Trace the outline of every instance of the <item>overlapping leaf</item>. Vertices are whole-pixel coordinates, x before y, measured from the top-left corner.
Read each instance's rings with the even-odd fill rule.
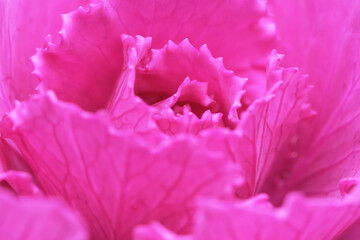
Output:
[[[89,239],[86,229],[81,221],[76,214],[70,211],[69,208],[56,202],[52,199],[23,199],[21,201],[2,189],[0,189],[0,232],[1,238],[5,239],[18,240],[22,239],[35,240],[43,239],[52,240],[85,240]]]
[[[12,1],[1,1],[0,4],[0,61],[0,112],[3,113],[11,110],[14,105],[14,100],[23,100],[28,98],[29,94],[33,93],[38,81],[32,74],[32,65],[29,59],[35,52],[35,47],[41,47],[45,37],[49,34],[56,34],[61,25],[61,14],[74,10],[83,4],[88,4],[89,0],[78,0],[52,1],[40,0],[35,3],[30,0],[16,0]]]
[[[83,112],[73,105],[60,102],[51,94],[38,96],[18,107],[3,123],[6,129],[4,133],[16,143],[24,155],[43,191],[49,195],[54,195],[64,199],[73,207],[81,212],[87,218],[93,238],[110,239],[129,239],[133,228],[139,224],[155,220],[178,232],[188,231],[191,225],[195,199],[199,196],[209,196],[220,197],[239,176],[231,160],[224,158],[221,152],[215,152],[202,145],[194,136],[179,136],[171,139],[167,139],[156,148],[151,147],[144,139],[127,132],[118,132],[110,127],[106,117],[100,113],[95,115]]]
[[[259,240],[272,238],[281,240],[310,239],[337,239],[353,222],[357,220],[360,216],[359,186],[355,190],[341,200],[310,198],[306,198],[296,194],[292,194],[287,197],[283,206],[279,208],[275,208],[264,198],[260,196],[243,202],[226,202],[214,199],[200,201],[199,208],[196,218],[196,224],[192,235],[184,236],[177,236],[157,224],[140,227],[136,230],[135,240],[153,240],[157,239],[166,240],[215,240],[219,239],[230,240],[238,239]]]
[[[293,152],[297,155],[295,167],[289,173],[285,180],[280,182],[278,186],[270,191],[273,195],[280,195],[292,190],[300,190],[309,195],[324,196],[340,196],[336,190],[339,182],[342,178],[359,177],[360,155],[360,113],[359,109],[360,95],[360,60],[359,56],[360,32],[358,27],[360,23],[359,6],[359,1],[349,1],[345,2],[337,1],[306,1],[302,2],[292,1],[282,2],[272,1],[275,14],[278,22],[281,39],[279,47],[285,54],[289,55],[289,63],[302,67],[303,71],[310,75],[307,82],[315,86],[310,95],[310,101],[317,113],[314,121],[302,127],[296,136],[297,146]]]

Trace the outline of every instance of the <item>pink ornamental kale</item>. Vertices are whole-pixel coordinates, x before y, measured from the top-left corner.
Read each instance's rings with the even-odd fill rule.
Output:
[[[91,239],[132,240],[305,239],[358,239],[360,226],[360,112],[360,2],[356,0],[342,1],[337,0],[299,1],[262,0],[146,1],[110,0],[46,1],[14,0],[0,2],[0,134],[0,234],[7,239]]]

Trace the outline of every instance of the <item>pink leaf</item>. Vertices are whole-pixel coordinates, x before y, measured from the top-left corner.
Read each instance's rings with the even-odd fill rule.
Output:
[[[160,221],[169,228],[178,232],[188,231],[191,225],[195,199],[199,196],[211,196],[218,197],[227,195],[233,181],[238,180],[238,172],[230,161],[224,158],[222,154],[211,150],[202,145],[194,136],[180,136],[165,140],[156,148],[149,146],[147,141],[135,135],[123,131],[118,132],[111,128],[107,119],[102,113],[94,114],[83,112],[72,104],[66,104],[56,100],[52,94],[36,96],[17,108],[3,123],[5,129],[4,134],[15,141],[23,153],[41,188],[46,194],[55,195],[64,199],[72,206],[81,212],[88,220],[93,237],[97,239],[129,239],[133,228],[139,224],[145,224],[152,220]]]
[[[74,10],[82,4],[87,4],[89,0],[76,0],[54,1],[40,0],[36,2],[29,0],[14,0],[10,1],[0,1],[0,85],[0,113],[11,110],[14,105],[14,99],[24,100],[28,98],[29,94],[33,93],[35,87],[38,83],[37,79],[31,74],[32,70],[32,65],[29,59],[35,52],[35,47],[41,47],[45,37],[49,33],[54,34],[60,29],[61,23],[61,19],[60,14]]]
[[[191,45],[189,41],[186,39],[178,45],[169,41],[167,45],[161,49],[152,51],[151,58],[145,61],[143,70],[139,69],[137,72],[135,84],[135,94],[141,97],[146,102],[155,106],[164,107],[169,106],[174,108],[175,104],[195,104],[192,108],[193,112],[200,118],[205,110],[208,109],[213,113],[222,113],[226,125],[238,121],[237,110],[240,106],[240,98],[243,92],[243,86],[245,79],[239,77],[224,67],[221,59],[214,59],[209,50],[205,45],[198,50]]]
[[[210,131],[202,134],[203,138],[212,149],[218,149],[225,153],[228,157],[241,166],[247,184],[240,194],[243,197],[250,196],[261,191],[267,177],[274,171],[285,170],[288,166],[282,160],[281,156],[283,149],[289,148],[290,140],[295,133],[295,126],[301,121],[312,114],[307,101],[307,93],[309,89],[305,84],[304,78],[295,68],[279,68],[279,61],[282,55],[273,52],[269,66],[268,73],[267,82],[269,89],[266,95],[253,103],[249,107],[241,116],[242,119],[236,131],[232,132],[228,132],[221,130]]]
[[[166,98],[175,93],[182,82],[188,76],[193,80],[208,83],[208,90],[204,92],[203,87],[193,87],[191,91],[183,89],[179,101],[188,101],[193,100],[185,96],[192,93],[194,89],[210,95],[218,103],[212,104],[212,108],[224,113],[224,119],[233,121],[237,121],[237,110],[240,106],[241,91],[244,80],[224,68],[222,60],[213,58],[206,46],[202,46],[199,51],[186,40],[177,45],[170,41],[163,49],[150,51],[151,39],[138,36],[136,38],[125,35],[118,28],[119,23],[112,18],[110,6],[91,5],[87,11],[80,9],[63,17],[64,22],[61,34],[61,40],[59,44],[48,43],[45,49],[41,50],[32,58],[35,66],[35,73],[42,79],[42,88],[54,90],[60,99],[78,104],[85,109],[92,111],[107,107],[117,128],[122,129],[131,129],[142,134],[157,127],[153,119],[153,109],[146,107],[133,93],[147,101],[146,94],[154,94],[158,98],[162,96],[162,91],[166,91]],[[200,104],[210,105],[210,97],[206,97],[206,103],[200,99]],[[161,87],[158,83],[165,78],[167,82]],[[200,128],[194,126],[194,131],[199,132]],[[211,121],[207,121],[207,125],[211,125]]]
[[[157,125],[153,118],[155,110],[142,101],[138,96],[135,96],[134,89],[136,74],[136,69],[140,61],[147,56],[151,46],[151,38],[144,38],[140,36],[132,37],[125,35],[122,36],[124,62],[122,71],[117,81],[112,94],[108,101],[107,110],[111,118],[112,123],[118,130],[131,130],[144,137],[148,138],[149,142],[154,142],[156,143],[164,137],[162,133],[158,131]]]
[[[19,239],[36,240],[42,239],[51,240],[84,240],[88,239],[88,235],[85,230],[83,224],[77,216],[62,204],[57,203],[53,200],[27,199],[20,201],[3,190],[0,190],[0,234],[2,239],[21,240]]]
[[[165,1],[147,2],[148,3],[123,1],[119,3],[112,1],[105,1],[105,6],[98,4],[91,5],[88,10],[80,9],[63,17],[64,22],[61,32],[61,40],[59,44],[55,44],[49,41],[44,49],[39,51],[33,58],[36,73],[42,81],[45,88],[54,90],[61,99],[74,102],[88,110],[93,111],[103,108],[107,103],[120,74],[124,69],[123,46],[120,40],[122,34],[148,36],[153,39],[153,48],[160,48],[170,40],[179,43],[187,38],[200,50],[202,55],[211,55],[203,45],[207,44],[216,57],[223,57],[226,67],[247,74],[252,68],[262,68],[270,51],[273,47],[274,33],[274,27],[272,21],[268,16],[265,3],[260,0],[242,0],[244,1],[230,2],[196,1],[192,3],[181,3],[177,4]],[[154,12],[154,17],[147,16],[149,8],[162,9]],[[205,23],[211,23],[213,27],[206,27]],[[251,78],[249,82],[259,81],[261,80]],[[186,48],[184,42],[180,48]],[[168,24],[174,24],[170,29]],[[190,78],[194,80],[200,79]]]
[[[265,2],[258,0],[225,1],[217,0],[176,1],[166,0],[156,1],[152,0],[145,3],[141,0],[129,1],[106,0],[106,6],[115,10],[120,31],[130,35],[135,35],[150,36],[153,38],[154,48],[160,48],[170,40],[179,43],[188,37],[197,49],[204,44],[208,45],[215,57],[224,57],[225,65],[231,69],[248,68],[252,61],[259,61],[259,59],[266,57],[273,47],[272,43],[275,37],[275,29],[272,21],[268,16]]]
[[[155,239],[170,240],[190,239],[195,240],[216,240],[220,239],[224,240],[243,239],[251,240],[274,239],[284,240],[307,239],[336,239],[355,221],[360,217],[359,186],[354,191],[343,199],[339,200],[320,198],[307,198],[295,193],[288,195],[282,207],[276,209],[259,196],[256,198],[241,202],[228,202],[215,199],[204,199],[199,203],[196,218],[196,224],[193,233],[186,237],[178,237],[164,229],[158,225],[154,225],[147,227],[140,227],[136,229],[135,240],[152,240],[155,235],[159,237]]]
[[[337,189],[337,185],[342,178],[351,178],[359,176],[360,142],[360,112],[359,107],[360,97],[360,58],[358,53],[360,49],[360,23],[359,12],[360,6],[358,1],[348,1],[344,2],[336,1],[287,1],[286,3],[274,0],[273,7],[278,22],[281,39],[279,47],[285,54],[289,55],[289,63],[299,65],[309,76],[307,82],[315,86],[310,95],[310,102],[318,114],[314,121],[299,128],[296,138],[297,142],[295,165],[289,172],[285,182],[280,182],[276,190],[271,191],[273,195],[278,194],[280,195],[292,190],[299,190],[309,195],[322,196],[335,196],[340,197],[340,193]]]
[[[132,129],[136,132],[142,134],[154,132],[157,128],[154,123],[164,132],[171,135],[183,132],[199,133],[202,129],[223,125],[221,118],[223,114],[226,123],[237,120],[237,110],[240,106],[240,98],[242,94],[242,86],[245,80],[237,76],[232,72],[225,69],[220,59],[214,59],[205,45],[197,51],[186,39],[178,45],[171,42],[160,50],[152,50],[152,54],[146,52],[150,47],[150,39],[137,36],[136,38],[124,37],[124,69],[119,79],[113,96],[108,107],[112,121],[118,129]],[[184,107],[189,110],[190,115],[184,113]],[[147,107],[144,102],[152,105]],[[188,76],[196,80],[192,81]]]
[[[112,93],[123,67],[123,54],[122,33],[114,30],[113,22],[108,14],[100,4],[92,5],[86,10],[81,8],[71,13],[63,15],[63,25],[60,34],[61,39],[60,43],[56,44],[49,41],[44,49],[39,49],[36,54],[32,58],[35,68],[34,73],[39,76],[42,81],[43,88],[54,90],[59,97],[64,100],[74,102],[87,110],[94,111],[105,108]]]

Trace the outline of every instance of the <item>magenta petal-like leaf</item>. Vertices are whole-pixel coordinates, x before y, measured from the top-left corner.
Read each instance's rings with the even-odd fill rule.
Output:
[[[178,43],[187,38],[194,44],[195,48],[200,48],[200,58],[210,56],[209,50],[202,45],[207,44],[214,56],[224,58],[225,66],[230,69],[237,70],[253,68],[252,62],[262,62],[257,64],[263,65],[268,54],[273,47],[274,31],[271,20],[267,16],[266,4],[262,1],[256,0],[245,0],[231,3],[204,1],[196,1],[190,5],[183,3],[178,5],[162,1],[143,3],[122,1],[120,5],[111,1],[105,1],[105,6],[98,4],[91,5],[87,10],[81,9],[63,16],[63,25],[60,35],[60,43],[52,43],[51,38],[44,49],[39,50],[33,58],[33,62],[35,66],[35,74],[39,76],[45,88],[54,90],[61,99],[74,102],[86,109],[93,111],[104,107],[109,99],[118,78],[123,69],[123,46],[120,39],[123,34],[144,36],[153,38],[153,48],[163,47],[169,40]],[[150,8],[162,8],[157,14],[164,15],[162,21],[154,16],[150,19],[142,19],[141,15]],[[184,18],[184,23],[177,22],[177,26],[170,28],[165,27],[167,21],[171,21],[180,16]],[[197,9],[201,12],[193,16],[182,16],[184,7],[189,7],[193,10]],[[165,49],[178,52],[186,50],[190,54],[194,51],[183,42],[181,47],[177,50],[170,46]],[[202,23],[211,21],[215,28],[204,27]],[[232,90],[238,87],[233,84],[229,98],[233,96]],[[200,80],[200,79],[189,76],[193,80]],[[230,74],[222,71],[221,75]],[[189,26],[184,28],[184,24]],[[210,75],[215,73],[210,71]]]
[[[199,50],[192,46],[189,41],[186,39],[178,45],[170,41],[162,49],[152,50],[151,59],[145,62],[145,66],[143,70],[139,69],[135,84],[135,92],[138,96],[142,96],[145,101],[149,103],[155,103],[165,99],[176,93],[179,95],[179,101],[187,102],[194,102],[200,105],[204,105],[214,112],[219,112],[223,113],[224,121],[238,121],[237,110],[240,106],[240,98],[242,94],[245,79],[239,77],[232,71],[226,70],[221,59],[215,59],[206,45],[201,46]],[[200,85],[205,82],[207,88],[206,93],[214,100],[211,104],[211,100],[205,96],[200,99],[194,99],[195,94],[198,98],[205,91],[204,86],[193,87],[193,92],[196,88],[199,93],[193,94],[193,99],[185,96],[185,86],[183,82],[186,78],[190,78],[186,81],[193,80],[198,81]],[[177,92],[179,87],[183,88],[183,93]],[[164,98],[157,99],[153,96]]]
[[[163,134],[159,131],[156,123],[152,116],[156,113],[155,109],[149,106],[141,99],[135,95],[134,88],[136,73],[136,69],[140,61],[148,56],[151,45],[151,38],[144,38],[140,36],[133,37],[124,35],[122,37],[124,63],[122,71],[118,78],[107,104],[107,110],[110,116],[112,124],[119,130],[123,130],[132,131],[147,138],[155,143],[163,138]]]
[[[264,183],[267,176],[273,169],[280,170],[284,170],[288,167],[285,163],[281,161],[281,155],[292,154],[288,152],[291,144],[291,140],[295,134],[296,126],[304,119],[313,115],[315,113],[311,110],[307,99],[307,95],[310,88],[305,82],[305,77],[301,75],[297,69],[293,68],[280,68],[281,55],[274,52],[270,57],[270,62],[267,75],[267,83],[269,91],[262,99],[255,101],[243,115],[241,124],[239,127],[245,141],[242,150],[247,149],[251,149],[247,154],[252,151],[252,162],[253,166],[251,172],[253,173],[251,182],[253,183],[254,191],[258,192]],[[248,162],[251,159],[243,159]]]
[[[0,4],[0,94],[0,113],[11,110],[14,105],[14,99],[22,100],[28,98],[29,94],[33,93],[34,89],[39,82],[31,73],[33,69],[29,58],[35,53],[35,48],[42,46],[45,37],[49,34],[53,34],[60,30],[61,24],[61,14],[74,10],[82,4],[87,5],[89,0],[74,0],[54,1],[40,0],[35,2],[30,0],[14,0],[10,1],[1,1]]]
[[[252,62],[266,57],[273,47],[272,43],[275,38],[275,28],[273,23],[268,14],[265,1],[255,0],[224,1],[220,0],[173,1],[165,0],[156,1],[152,0],[146,2],[146,5],[142,0],[128,1],[106,0],[107,6],[113,8],[116,12],[116,21],[118,22],[120,30],[128,34],[133,35],[152,36],[155,48],[160,48],[170,40],[179,43],[186,38],[198,48],[204,44],[208,45],[215,57],[223,57],[226,66],[232,69],[249,68]]]
[[[279,68],[281,56],[275,52],[272,55],[268,70],[267,82],[269,89],[266,95],[262,98],[256,101],[242,114],[240,123],[235,131],[231,132],[220,130],[209,131],[203,134],[203,138],[212,149],[219,149],[235,162],[237,162],[242,168],[247,185],[242,191],[241,196],[250,196],[261,191],[268,176],[274,171],[285,171],[291,164],[284,162],[280,154],[284,154],[283,151],[288,151],[291,147],[291,139],[295,133],[296,128],[294,128],[299,122],[313,114],[307,102],[307,95],[309,88],[306,86],[304,77],[295,68]]]
[[[359,188],[357,192],[340,201],[324,199],[307,199],[295,194],[288,196],[283,206],[278,209],[274,209],[257,204],[248,203],[236,204],[216,201],[202,202],[197,218],[199,225],[195,228],[194,235],[196,240],[207,240],[216,239],[219,235],[224,239],[232,239],[235,235],[237,239],[241,237],[245,239],[266,239],[270,236],[275,239],[333,239],[341,234],[353,222],[360,216]]]
[[[295,165],[286,178],[273,192],[285,192],[296,190],[302,191],[309,195],[326,196],[330,195],[339,197],[340,193],[337,189],[337,185],[342,178],[351,178],[360,176],[360,111],[359,107],[360,97],[360,16],[360,2],[351,0],[346,2],[336,1],[279,1],[273,0],[272,3],[275,15],[278,22],[280,38],[279,47],[289,58],[288,64],[295,64],[301,67],[303,72],[309,74],[308,82],[314,86],[309,98],[313,108],[317,111],[317,115],[313,122],[301,127],[296,137],[298,146],[294,150],[295,156]]]
[[[64,100],[74,102],[87,110],[94,111],[106,107],[123,67],[123,54],[122,33],[114,30],[113,22],[110,17],[101,4],[96,5],[92,5],[87,9],[81,8],[68,14],[63,15],[63,25],[60,34],[60,43],[54,43],[50,40],[47,44],[44,49],[38,49],[37,54],[32,57],[35,68],[34,73],[39,76],[42,83],[42,88],[54,90],[58,97]]]
[[[2,189],[0,189],[0,235],[2,239],[20,240],[24,239],[31,240],[38,240],[42,239],[51,240],[85,240],[89,239],[82,221],[67,207],[54,201],[53,199],[43,200],[45,199],[22,199],[21,201]]]
[[[131,129],[138,133],[153,132],[155,118],[159,129],[166,133],[171,135],[183,132],[198,133],[204,129],[223,125],[223,119],[226,123],[239,121],[237,110],[241,107],[240,100],[243,93],[242,89],[245,79],[239,77],[231,71],[225,69],[221,59],[214,59],[205,45],[198,50],[193,47],[188,40],[184,40],[178,45],[170,41],[163,49],[148,51],[151,43],[150,39],[137,36],[136,38],[128,37],[123,38],[124,52],[124,69],[115,87],[114,94],[108,105],[108,110],[116,127],[120,129]],[[190,115],[185,113],[187,108]],[[150,106],[146,107],[145,101]]]
[[[93,237],[97,239],[129,239],[133,228],[139,224],[145,224],[152,220],[159,221],[169,228],[178,232],[188,231],[191,225],[195,199],[199,196],[210,196],[219,197],[226,194],[233,181],[238,181],[238,172],[230,159],[226,159],[220,152],[215,152],[203,145],[193,136],[180,136],[165,140],[156,148],[151,147],[144,139],[130,133],[117,131],[110,127],[110,123],[102,113],[92,114],[83,112],[76,106],[58,101],[52,94],[36,96],[15,109],[3,123],[5,129],[4,134],[12,139],[18,144],[42,189],[46,194],[60,197],[64,199],[87,218]]]
[[[359,186],[353,192],[340,200],[321,198],[307,198],[295,193],[289,195],[281,207],[275,208],[260,196],[256,198],[241,202],[233,202],[210,199],[205,199],[199,202],[193,233],[183,239],[202,240],[216,240],[221,239],[225,240],[242,239],[252,240],[273,239],[285,240],[308,239],[336,239],[354,222],[360,217]],[[157,224],[153,224],[148,227],[137,227],[135,240],[150,240],[155,239],[168,240],[166,239],[179,240],[184,238],[180,236],[176,236]]]

